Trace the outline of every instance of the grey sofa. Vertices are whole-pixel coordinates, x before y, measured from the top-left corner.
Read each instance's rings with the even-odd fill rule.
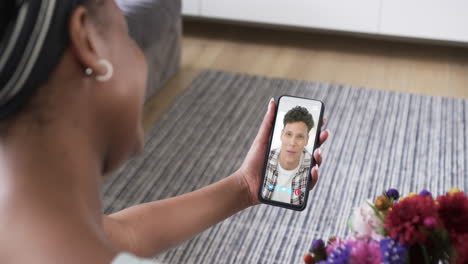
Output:
[[[146,94],[146,98],[150,97],[159,89],[175,74],[180,65],[181,51],[182,21],[181,14],[181,0],[116,0],[119,7],[123,10],[128,22],[130,34],[142,49],[147,59],[149,67],[148,86]]]

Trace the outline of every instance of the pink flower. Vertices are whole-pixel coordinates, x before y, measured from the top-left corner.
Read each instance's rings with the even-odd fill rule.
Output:
[[[378,264],[382,263],[382,260],[380,250],[380,245],[378,241],[370,239],[362,239],[351,237],[345,240],[338,238],[330,244],[327,248],[327,255],[329,256],[336,249],[341,247],[346,246],[350,248],[350,252],[349,263],[354,264]]]
[[[362,239],[358,239],[356,240],[351,240],[346,244],[351,245],[351,259],[350,263],[369,264],[378,264],[382,263],[380,248],[379,242],[374,240]]]
[[[350,228],[355,234],[356,238],[371,238],[375,240],[379,240],[383,238],[382,234],[377,231],[377,227],[383,229],[384,224],[375,214],[374,210],[369,206],[368,202],[364,202],[360,207],[354,209],[350,221]]]
[[[425,218],[423,222],[425,227],[429,230],[431,231],[435,229],[437,226],[437,219],[433,217],[429,217]]]

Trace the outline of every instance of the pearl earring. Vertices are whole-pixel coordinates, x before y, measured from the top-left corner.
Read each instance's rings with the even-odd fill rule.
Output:
[[[85,74],[88,76],[92,75],[93,71],[91,68],[86,68],[85,70]]]
[[[99,81],[103,82],[107,81],[111,79],[113,75],[113,67],[111,63],[108,60],[102,59],[97,62],[102,65],[106,68],[106,73],[103,75],[98,76],[95,78]]]

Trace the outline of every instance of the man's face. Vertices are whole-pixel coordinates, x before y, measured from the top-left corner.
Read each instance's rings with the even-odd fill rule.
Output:
[[[295,122],[291,123],[287,123],[282,131],[281,138],[282,145],[281,146],[281,152],[284,152],[283,158],[286,158],[285,162],[290,163],[299,161],[303,150],[308,143],[308,129],[307,125],[303,122]]]

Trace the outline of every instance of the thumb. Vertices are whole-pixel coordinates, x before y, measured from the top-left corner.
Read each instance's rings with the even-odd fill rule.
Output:
[[[263,120],[258,133],[255,140],[255,143],[266,144],[268,143],[269,137],[272,127],[273,120],[276,107],[276,103],[272,97],[268,105],[268,109]]]

